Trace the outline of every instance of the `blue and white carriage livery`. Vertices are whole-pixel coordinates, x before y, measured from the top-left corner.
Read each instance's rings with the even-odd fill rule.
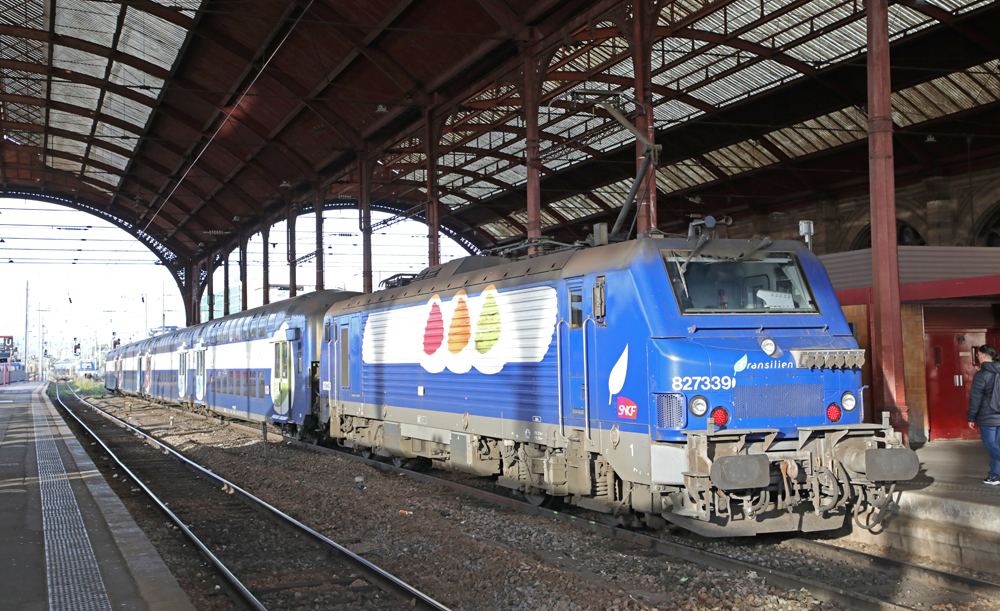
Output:
[[[319,337],[323,314],[335,300],[350,294],[328,290],[280,302],[121,347],[108,352],[108,371],[120,371],[118,377],[106,376],[106,387],[163,401],[201,406],[215,412],[241,419],[272,422],[300,427],[312,417],[310,380],[312,367],[318,361]]]

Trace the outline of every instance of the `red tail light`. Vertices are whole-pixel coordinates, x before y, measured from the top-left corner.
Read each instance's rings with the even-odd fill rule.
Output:
[[[728,422],[729,416],[725,409],[721,407],[718,407],[713,410],[712,415],[713,420],[716,426],[725,426]]]
[[[841,408],[835,403],[831,403],[827,409],[827,417],[829,421],[833,422],[837,422],[841,418],[842,414]]]

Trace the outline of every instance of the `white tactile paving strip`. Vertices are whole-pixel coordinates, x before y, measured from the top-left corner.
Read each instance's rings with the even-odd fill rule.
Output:
[[[41,494],[49,604],[50,611],[111,611],[111,605],[98,566],[97,561],[63,463],[46,417],[39,404],[33,400],[32,409]]]

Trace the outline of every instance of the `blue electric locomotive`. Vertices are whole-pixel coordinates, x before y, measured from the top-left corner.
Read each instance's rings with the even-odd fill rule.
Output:
[[[867,503],[883,510],[893,482],[914,478],[919,463],[886,422],[865,424],[860,367],[864,361],[819,259],[797,242],[717,240],[646,239],[513,261],[496,257],[470,257],[428,269],[408,285],[339,301],[326,314],[320,369],[322,406],[330,412],[328,434],[344,445],[400,460],[419,457],[443,462],[448,467],[488,476],[540,503],[551,497],[603,512],[611,522],[662,524],[664,519],[709,536],[749,535],[763,532],[824,530],[840,527],[852,509]]]
[[[446,467],[490,477],[540,503],[552,498],[602,512],[609,522],[658,526],[668,521],[709,536],[835,529],[866,504],[884,512],[894,483],[915,477],[919,463],[887,423],[865,424],[860,367],[864,362],[819,259],[797,242],[721,240],[651,238],[515,260],[499,257],[469,257],[426,269],[408,284],[366,295],[325,290],[118,348],[108,353],[107,388],[159,400],[201,407],[236,418],[274,422],[301,437],[336,440],[338,444],[399,461],[424,458]]]

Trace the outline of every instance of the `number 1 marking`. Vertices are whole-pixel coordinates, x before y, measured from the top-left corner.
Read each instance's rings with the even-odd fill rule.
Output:
[[[631,455],[634,457],[634,444],[630,444]]]

